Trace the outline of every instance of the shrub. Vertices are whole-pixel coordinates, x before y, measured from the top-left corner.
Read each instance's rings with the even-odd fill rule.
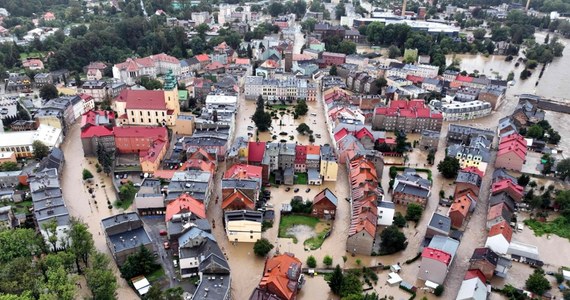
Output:
[[[311,268],[315,268],[317,264],[315,257],[311,255],[311,256],[308,257],[306,262],[308,267]]]
[[[88,170],[87,169],[83,169],[82,175],[83,179],[83,180],[87,180],[92,178],[94,177],[92,173]]]
[[[438,296],[438,297],[442,295],[444,291],[444,287],[443,285],[439,285],[435,288],[434,293],[434,295]]]
[[[332,265],[333,261],[332,257],[328,255],[326,255],[323,259],[323,264],[327,266],[328,267],[330,267]]]
[[[256,241],[254,245],[254,253],[258,256],[263,257],[267,255],[273,248],[274,247],[267,239],[263,238],[261,239]]]

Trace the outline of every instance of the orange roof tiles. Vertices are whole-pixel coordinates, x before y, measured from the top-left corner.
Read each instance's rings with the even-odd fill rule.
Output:
[[[243,209],[254,210],[255,208],[255,204],[253,200],[251,199],[245,194],[239,190],[237,190],[231,194],[223,200],[222,205],[222,209],[226,210],[229,206],[233,209]]]
[[[187,194],[181,194],[178,198],[171,202],[167,205],[166,210],[165,222],[169,222],[172,218],[172,216],[181,213],[190,212],[198,217],[202,219],[206,219],[206,210],[204,204]]]
[[[287,300],[295,299],[297,292],[298,285],[297,282],[298,277],[301,271],[302,264],[299,259],[295,258],[293,254],[286,253],[286,254],[274,256],[266,261],[266,262],[263,276],[258,287],[266,289],[278,296],[280,299]],[[290,273],[293,273],[291,277],[290,279]]]
[[[242,164],[235,164],[229,168],[224,174],[224,178],[227,179],[231,178],[236,179],[256,179],[254,178],[261,179],[262,177],[262,172],[263,168],[259,166],[250,165]]]
[[[511,242],[513,232],[507,221],[503,221],[496,224],[490,228],[488,235],[488,237],[491,237],[499,234],[503,235],[508,242]]]
[[[449,214],[456,212],[457,212],[464,216],[465,218],[468,214],[470,205],[471,205],[471,199],[465,195],[459,198],[456,198],[452,204],[449,210]]]

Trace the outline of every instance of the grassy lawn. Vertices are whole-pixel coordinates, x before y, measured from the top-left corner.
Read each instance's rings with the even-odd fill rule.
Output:
[[[32,201],[24,201],[17,203],[16,203],[9,201],[2,201],[4,202],[0,202],[0,206],[12,206],[12,208],[15,214],[23,213],[26,214],[30,212],[29,209],[33,206]]]
[[[321,232],[318,232],[316,236],[311,238],[304,241],[304,245],[311,250],[315,250],[320,248],[325,239],[325,238],[330,231],[330,227],[326,226],[328,227],[324,228]]]
[[[292,238],[294,243],[297,243],[297,238],[293,235],[287,234],[287,230],[292,227],[296,225],[305,225],[310,227],[314,229],[317,224],[319,223],[319,219],[315,217],[302,216],[298,215],[288,215],[286,216],[281,216],[279,227],[278,237],[283,238]]]
[[[161,267],[160,267],[147,276],[146,277],[148,281],[152,283],[157,281],[161,279],[165,276],[165,270]]]
[[[540,222],[534,219],[530,219],[523,221],[527,226],[533,230],[536,236],[541,236],[545,234],[554,234],[563,238],[570,239],[570,225],[564,217],[559,217],[554,220],[549,222]]]
[[[306,173],[295,173],[295,180],[294,184],[301,184],[305,185],[308,184],[308,174]]]
[[[20,53],[20,59],[26,59],[30,57],[33,58],[42,58],[44,56],[42,52],[31,52],[29,53]]]

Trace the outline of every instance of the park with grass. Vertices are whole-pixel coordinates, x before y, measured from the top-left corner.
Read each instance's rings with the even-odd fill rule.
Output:
[[[325,239],[330,233],[332,228],[329,222],[323,221],[315,217],[302,215],[283,215],[280,220],[278,236],[280,238],[291,238],[296,245],[301,239],[306,249],[315,250],[321,247]]]

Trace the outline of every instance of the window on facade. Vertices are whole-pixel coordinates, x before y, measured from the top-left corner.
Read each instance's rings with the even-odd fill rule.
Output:
[[[135,122],[135,118],[132,118],[132,122],[134,123]]]
[[[162,116],[164,117],[165,116],[165,112],[162,112]]]
[[[142,117],[140,120],[141,124],[142,123],[144,122]]]
[[[139,111],[139,115],[142,116],[142,111]]]

